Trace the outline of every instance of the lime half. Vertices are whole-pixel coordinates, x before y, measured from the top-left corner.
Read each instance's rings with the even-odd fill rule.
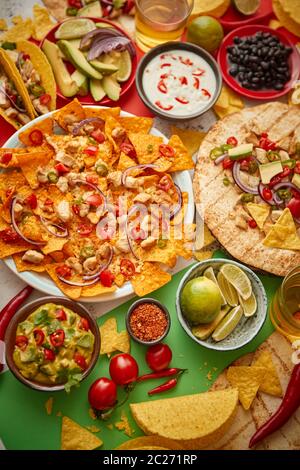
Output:
[[[241,306],[236,306],[238,307],[233,308],[223,319],[219,324],[215,330],[212,335],[212,338],[217,342],[218,342],[224,339],[231,334],[238,324],[240,320],[243,315],[243,310]]]
[[[254,315],[256,313],[257,307],[257,301],[255,295],[252,293],[250,297],[246,300],[242,299],[240,295],[239,297],[240,305],[242,306],[244,313],[244,314],[246,317],[250,317]]]
[[[214,282],[219,288],[222,300],[222,306],[226,305],[227,303],[222,291],[216,278],[214,271],[212,267],[208,267],[204,272],[203,275],[207,278]]]
[[[102,59],[104,63],[109,64],[116,66],[118,70],[115,75],[118,82],[125,82],[130,77],[132,69],[132,63],[130,55],[128,51],[119,52],[115,51],[105,54]]]
[[[234,5],[237,10],[241,13],[245,15],[253,15],[259,9],[261,1],[259,0],[233,0]]]
[[[84,18],[76,18],[76,19],[63,22],[60,26],[55,33],[55,38],[58,39],[66,39],[64,40],[81,38],[82,37],[89,32],[95,29],[95,24],[92,20]]]
[[[252,292],[252,286],[250,281],[248,277],[242,269],[235,265],[231,264],[224,264],[220,269],[220,271],[226,279],[236,290],[241,297],[245,300],[251,296]]]
[[[234,307],[239,305],[239,301],[238,294],[236,290],[233,286],[233,285],[229,283],[221,272],[219,272],[217,276],[217,280],[220,288],[227,302],[230,306]]]

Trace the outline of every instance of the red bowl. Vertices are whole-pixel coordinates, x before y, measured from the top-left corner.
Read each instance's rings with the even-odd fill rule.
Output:
[[[260,23],[266,20],[271,17],[272,13],[272,0],[262,0],[258,9],[253,15],[244,15],[238,12],[236,8],[231,4],[225,13],[219,20],[223,27],[225,31],[230,31],[233,29],[243,26]]]
[[[294,45],[285,34],[281,32],[262,25],[250,25],[238,28],[229,33],[223,40],[218,52],[218,61],[224,81],[237,93],[251,99],[264,100],[276,99],[284,95],[290,91],[294,83],[298,78],[300,71],[300,61],[298,53]],[[282,43],[292,48],[293,52],[290,54],[289,61],[291,76],[290,80],[286,83],[284,89],[279,91],[270,89],[271,90],[264,90],[260,91],[250,90],[241,86],[237,80],[229,74],[229,64],[227,58],[227,47],[233,44],[233,39],[235,36],[242,37],[253,35],[259,31],[271,33],[279,38]]]
[[[86,105],[111,105],[115,106],[117,102],[105,97],[100,101],[96,102],[93,98],[90,93],[85,96],[80,96],[76,95],[76,97],[81,104]],[[132,59],[132,71],[130,76],[127,81],[121,84],[121,90],[120,97],[122,97],[131,87],[134,83],[135,79],[137,64],[137,56],[135,55]],[[63,22],[73,20],[75,18],[71,18],[56,24],[47,34],[43,39],[40,44],[40,49],[46,39],[52,42],[56,43],[55,34],[56,31]],[[135,47],[134,43],[125,31],[110,21],[102,18],[84,17],[98,23],[100,22],[110,24],[113,28],[117,30],[131,40],[133,46]],[[69,98],[65,97],[57,86],[57,95],[61,98],[66,101],[70,101],[75,97]],[[66,63],[68,71],[72,74],[75,69],[72,64]]]

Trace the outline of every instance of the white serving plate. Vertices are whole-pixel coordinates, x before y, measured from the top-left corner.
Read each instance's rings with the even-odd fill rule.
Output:
[[[36,289],[48,295],[62,295],[61,291],[47,274],[30,272],[18,272],[13,259],[10,257],[3,260],[8,268],[16,274],[22,280]],[[185,223],[193,223],[194,219],[194,213],[195,209],[191,177],[187,170],[182,172],[174,173],[173,179],[178,185],[182,191],[188,193],[188,198],[189,202],[185,216]],[[122,287],[111,293],[92,297],[82,297],[77,300],[83,302],[94,302],[94,303],[111,301],[132,295],[134,292],[130,282],[126,282]],[[34,124],[43,120],[52,115],[56,111],[53,111],[38,117],[13,134],[2,147],[11,148],[23,147],[18,138],[19,134],[29,128]],[[176,272],[187,266],[186,261],[180,258],[172,272]],[[166,143],[167,139],[162,133],[153,127],[149,133],[162,137]],[[121,110],[121,116],[131,117],[135,115]],[[101,106],[83,106],[89,108],[98,108]]]

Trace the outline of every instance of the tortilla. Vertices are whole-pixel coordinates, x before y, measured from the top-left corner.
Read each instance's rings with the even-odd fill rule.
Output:
[[[157,436],[142,436],[134,439],[129,439],[131,440],[126,441],[119,446],[114,450],[137,450],[148,449],[148,450],[162,448],[166,450],[184,450],[184,447],[174,441]]]
[[[288,130],[292,135],[297,125],[298,119],[294,108],[289,107],[284,103],[274,102],[244,109],[238,113],[232,114],[217,122],[211,129],[201,144],[193,183],[196,207],[210,230],[216,238],[233,257],[246,264],[283,277],[292,269],[300,264],[300,253],[297,251],[268,247],[263,244],[264,234],[257,229],[245,231],[236,226],[235,221],[230,216],[234,210],[240,194],[233,185],[223,186],[223,171],[221,166],[215,165],[208,155],[213,148],[225,143],[227,138],[234,135],[240,143],[246,142],[246,138],[252,129],[259,133],[268,131],[272,136],[275,127],[282,135],[287,134],[283,129],[285,119],[288,121]],[[298,114],[300,119],[299,107]]]
[[[100,439],[91,432],[81,426],[77,423],[66,416],[62,417],[61,440],[61,450],[92,450],[100,447],[103,443]]]

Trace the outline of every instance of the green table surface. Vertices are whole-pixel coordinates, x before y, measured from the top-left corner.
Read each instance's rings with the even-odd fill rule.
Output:
[[[188,373],[184,374],[176,388],[164,394],[149,398],[146,392],[161,382],[157,380],[138,384],[131,394],[127,404],[117,409],[108,421],[93,421],[88,414],[89,406],[87,399],[88,388],[94,380],[103,376],[109,377],[108,369],[109,361],[107,357],[101,356],[92,373],[77,389],[72,390],[68,396],[65,392],[45,393],[32,390],[23,385],[9,371],[0,376],[0,437],[7,449],[44,449],[51,450],[60,448],[61,417],[55,415],[59,412],[71,418],[83,426],[96,425],[102,429],[97,435],[104,441],[101,449],[111,450],[130,438],[116,428],[110,429],[106,425],[119,421],[123,409],[135,431],[133,437],[139,436],[143,434],[132,419],[129,408],[129,402],[137,402],[197,393],[206,391],[224,368],[234,360],[244,354],[254,350],[272,333],[273,329],[269,317],[260,332],[254,340],[246,346],[233,352],[221,352],[209,350],[199,345],[187,336],[177,320],[175,304],[175,298],[177,287],[185,271],[176,274],[170,283],[156,291],[150,296],[163,302],[169,310],[172,318],[171,328],[166,340],[173,352],[172,367],[188,368]],[[117,317],[119,332],[125,328],[125,314],[133,299],[116,308],[99,319],[99,325],[111,317]],[[146,348],[131,341],[131,352],[138,362],[141,374],[148,372],[145,357]],[[273,276],[260,275],[270,302],[277,288],[280,284],[281,279]],[[52,415],[48,416],[45,410],[45,402],[51,396],[55,397]],[[220,256],[224,257],[224,253],[218,251],[213,257]],[[121,401],[124,392],[120,389],[118,397]],[[208,380],[207,376],[208,372],[212,372],[212,379]]]

